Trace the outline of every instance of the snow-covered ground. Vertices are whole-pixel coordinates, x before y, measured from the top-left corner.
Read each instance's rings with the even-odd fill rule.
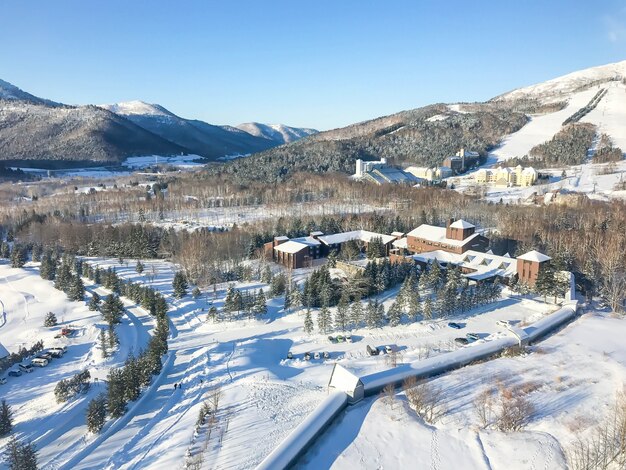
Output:
[[[623,347],[623,338],[626,333],[626,320],[595,312],[587,314],[544,342],[532,348],[528,355],[499,359],[463,368],[429,382],[445,391],[444,405],[448,413],[433,425],[423,422],[410,408],[403,392],[398,393],[393,406],[379,398],[369,399],[347,410],[303,458],[297,468],[429,468],[436,469],[457,468],[480,469],[556,469],[567,468],[564,456],[578,437],[585,438],[594,433],[594,427],[606,419],[617,393],[621,391],[626,379],[626,351]],[[495,386],[522,386],[536,409],[524,431],[509,433],[481,429],[473,403],[480,393]]]
[[[460,177],[450,178],[450,182],[454,183],[456,190],[462,192],[477,190],[484,192],[484,198],[492,202],[515,203],[521,202],[526,200],[535,193],[541,195],[551,191],[560,190],[567,192],[579,193],[584,194],[593,199],[605,200],[626,198],[626,190],[615,190],[616,183],[626,181],[626,160],[612,164],[599,164],[587,163],[579,165],[550,169],[542,169],[541,172],[550,175],[550,182],[543,184],[537,184],[530,187],[498,187],[490,185],[477,185],[474,180],[474,171]],[[567,175],[562,178],[563,170]]]
[[[227,322],[206,322],[206,313],[210,305],[223,306],[226,285],[219,285],[214,300],[212,289],[195,301],[189,296],[179,302],[171,298],[174,266],[164,261],[144,261],[146,267],[141,276],[135,272],[135,260],[89,259],[103,267],[113,266],[121,276],[155,287],[164,293],[172,305],[170,349],[162,372],[120,420],[109,422],[99,437],[86,434],[84,414],[87,401],[104,387],[94,386],[92,392],[64,405],[55,405],[53,393],[54,384],[86,367],[96,376],[103,380],[109,367],[120,364],[131,350],[136,352],[146,344],[152,324],[150,317],[138,307],[128,303],[129,315],[118,329],[121,344],[118,353],[106,361],[101,360],[97,342],[98,314],[88,311],[82,303],[71,303],[47,281],[41,281],[35,268],[13,269],[4,264],[0,273],[9,280],[0,282],[0,298],[4,303],[8,321],[0,330],[0,339],[9,350],[42,337],[47,344],[53,334],[41,326],[46,312],[53,309],[61,314],[59,319],[77,326],[81,334],[69,340],[70,346],[67,356],[25,377],[11,378],[2,390],[16,413],[16,434],[34,439],[39,449],[40,461],[44,466],[67,469],[106,468],[180,468],[188,449],[197,447],[194,428],[200,406],[214,386],[221,386],[219,425],[203,454],[205,468],[253,468],[326,397],[326,386],[335,361],[362,375],[389,369],[392,365],[386,356],[368,357],[365,352],[366,345],[392,345],[398,351],[397,362],[410,361],[458,348],[453,339],[471,331],[479,334],[481,342],[511,334],[495,322],[502,319],[525,323],[534,321],[555,309],[553,305],[506,295],[498,303],[478,309],[463,317],[455,318],[465,326],[460,332],[447,327],[447,320],[436,320],[374,330],[354,329],[352,343],[330,343],[325,335],[303,333],[303,314],[283,312],[281,298],[268,300],[268,313],[265,318]],[[303,355],[307,352],[329,351],[331,359],[304,361]],[[235,284],[237,288],[257,290],[268,286],[256,282]],[[381,295],[388,308],[397,293],[397,288]],[[285,359],[289,350],[296,356],[293,360]],[[174,390],[174,383],[182,384],[182,389]]]

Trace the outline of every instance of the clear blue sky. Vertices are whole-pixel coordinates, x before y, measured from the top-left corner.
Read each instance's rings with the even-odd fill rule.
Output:
[[[0,13],[0,77],[35,95],[71,104],[106,103],[136,99],[159,103],[180,115],[219,124],[236,124],[247,121],[274,122],[327,129],[436,102],[481,101],[509,90],[583,68],[626,59],[626,0],[436,1],[300,0],[256,1],[61,0],[55,1],[18,0],[2,2]]]

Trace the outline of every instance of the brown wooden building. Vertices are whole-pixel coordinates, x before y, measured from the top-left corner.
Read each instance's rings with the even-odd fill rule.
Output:
[[[487,250],[489,242],[487,238],[480,234],[475,232],[475,226],[468,222],[461,219],[456,221],[450,219],[445,227],[423,224],[407,234],[406,249],[413,253],[419,253],[437,250],[441,250],[456,254],[460,254],[466,251],[471,250],[483,252]]]
[[[551,258],[543,253],[534,250],[517,257],[517,266],[518,282],[530,286],[534,286],[538,275],[541,269],[545,264],[550,262]]]

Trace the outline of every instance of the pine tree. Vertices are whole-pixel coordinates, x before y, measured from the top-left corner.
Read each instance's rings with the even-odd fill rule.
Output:
[[[286,286],[286,278],[283,273],[279,273],[271,279],[270,286],[270,293],[272,297],[276,297],[280,296],[285,292]]]
[[[433,308],[432,299],[429,297],[427,297],[424,303],[423,309],[423,313],[424,319],[428,320],[432,319],[433,315]]]
[[[3,241],[0,245],[0,257],[4,259],[9,259],[11,255],[10,245],[7,243]]]
[[[108,327],[108,342],[110,349],[114,349],[119,342],[114,326],[111,323]]]
[[[23,267],[27,260],[27,252],[26,248],[20,245],[14,245],[11,255],[11,267],[15,268],[19,268]]]
[[[377,305],[370,299],[366,307],[365,312],[365,322],[367,327],[371,329],[377,327]]]
[[[124,310],[123,304],[119,297],[113,293],[107,296],[101,308],[101,312],[104,319],[109,325],[120,323]]]
[[[37,470],[37,457],[35,445],[29,442],[25,443],[25,444],[21,442],[14,437],[8,443],[5,455],[5,462],[7,463],[10,470]]]
[[[107,343],[105,330],[101,328],[99,335],[100,346],[101,350],[102,358],[106,359],[108,356]]]
[[[306,334],[310,334],[314,331],[314,326],[313,322],[310,308],[307,308],[305,313],[304,322],[304,330]]]
[[[112,418],[120,418],[126,411],[125,389],[124,376],[122,369],[117,368],[113,368],[109,371],[108,378],[107,409]]]
[[[544,302],[548,301],[546,296],[551,295],[555,292],[556,284],[555,271],[549,262],[541,264],[535,284],[535,291],[544,296]]]
[[[321,307],[318,313],[317,319],[318,327],[320,333],[324,334],[328,332],[330,328],[331,324],[331,314],[328,306],[325,305]]]
[[[266,284],[270,284],[272,280],[273,275],[269,265],[266,265],[261,274],[261,282],[265,283]]]
[[[261,316],[267,314],[267,310],[266,299],[265,295],[262,289],[259,289],[252,309],[254,314],[257,316]]]
[[[43,249],[41,245],[39,244],[34,244],[31,251],[32,258],[33,262],[40,262]]]
[[[340,299],[336,309],[334,325],[337,330],[345,331],[348,325],[348,315],[349,311],[348,298],[347,294],[344,290]]]
[[[196,286],[192,291],[192,297],[197,300],[201,295],[201,293],[200,289]]]
[[[11,432],[13,425],[13,415],[11,407],[7,403],[4,398],[0,403],[0,437],[3,437],[7,435]]]
[[[68,287],[68,298],[73,301],[83,301],[84,297],[85,289],[81,278],[78,274],[72,277],[70,283]]]
[[[183,273],[179,271],[175,274],[172,285],[174,290],[174,294],[176,298],[180,299],[184,297],[187,293],[188,285],[186,277]]]
[[[394,302],[390,307],[388,311],[389,324],[393,327],[397,326],[401,323],[402,312],[397,302]]]
[[[418,317],[422,314],[419,291],[416,290],[413,294],[408,296],[407,311],[408,316],[414,321],[417,321]]]
[[[138,274],[142,274],[144,270],[144,266],[140,259],[139,261],[138,259],[135,269],[135,270]]]
[[[359,328],[363,320],[363,310],[361,300],[358,296],[353,302],[350,307],[350,321],[351,325],[355,328]]]
[[[99,309],[101,302],[101,297],[95,292],[94,291],[88,303],[88,306],[89,310],[93,311],[97,311]]]
[[[48,312],[45,317],[44,324],[45,327],[52,327],[57,325],[57,319],[56,315],[52,312]]]
[[[89,402],[86,414],[86,421],[89,432],[94,433],[99,433],[103,427],[106,421],[107,407],[105,395],[101,394]]]

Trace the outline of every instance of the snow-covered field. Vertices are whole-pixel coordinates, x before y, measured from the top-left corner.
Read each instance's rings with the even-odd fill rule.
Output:
[[[204,452],[204,468],[252,468],[279,443],[324,399],[331,370],[336,361],[360,374],[372,373],[392,367],[386,356],[368,357],[365,352],[366,345],[393,345],[398,352],[397,362],[410,361],[458,348],[453,339],[470,331],[478,333],[482,342],[511,333],[496,324],[499,319],[531,322],[554,310],[555,306],[532,300],[506,296],[497,303],[474,311],[458,321],[465,325],[461,333],[446,326],[447,320],[437,320],[375,330],[360,329],[352,331],[354,343],[330,343],[325,335],[303,333],[303,314],[283,312],[281,298],[269,300],[267,318],[214,323],[205,321],[209,304],[222,307],[226,285],[219,286],[214,300],[212,291],[195,300],[189,296],[179,302],[172,298],[171,283],[175,267],[165,261],[145,261],[146,270],[140,275],[134,271],[135,261],[89,259],[103,267],[113,266],[121,276],[154,286],[165,294],[172,305],[170,350],[162,372],[122,418],[109,423],[98,437],[86,434],[84,414],[87,401],[104,387],[95,385],[90,393],[63,405],[55,404],[53,390],[58,381],[86,368],[96,377],[104,380],[109,367],[121,364],[131,350],[136,352],[146,344],[153,325],[149,316],[140,308],[128,302],[128,316],[118,328],[121,349],[112,357],[102,361],[99,351],[96,326],[103,324],[99,315],[88,310],[83,303],[70,302],[48,282],[40,279],[36,268],[12,269],[5,264],[0,266],[0,293],[7,319],[0,331],[0,341],[10,350],[41,337],[49,347],[55,332],[42,327],[44,314],[50,310],[57,312],[60,321],[76,326],[80,334],[68,340],[68,354],[27,376],[11,378],[2,390],[16,413],[16,434],[33,440],[38,447],[41,465],[50,468],[181,468],[187,449],[198,449],[194,429],[200,406],[214,386],[222,387],[219,424]],[[306,352],[329,351],[331,359],[305,361],[302,356]],[[236,288],[257,290],[268,286],[258,283],[238,283]],[[395,288],[380,297],[388,306],[397,293]],[[285,359],[289,350],[296,356],[293,360]],[[174,392],[174,383],[183,385]]]
[[[617,393],[621,391],[626,380],[626,350],[623,346],[626,324],[624,320],[592,311],[544,342],[532,348],[530,354],[508,358],[503,358],[463,368],[429,382],[445,391],[444,406],[448,413],[433,425],[427,424],[410,409],[404,393],[397,393],[394,405],[379,398],[369,399],[347,410],[303,458],[297,468],[427,468],[438,469],[457,468],[480,469],[566,469],[565,456],[575,439],[589,437],[597,425],[607,418]],[[527,397],[536,408],[525,430],[508,433],[481,429],[473,403],[481,392],[498,385],[506,387],[523,386],[527,391]]]

